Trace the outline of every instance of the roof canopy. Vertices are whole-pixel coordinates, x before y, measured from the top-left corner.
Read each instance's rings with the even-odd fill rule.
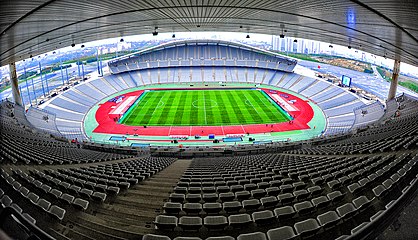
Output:
[[[6,64],[59,48],[101,39],[139,34],[151,34],[158,26],[158,32],[221,31],[251,33],[260,33],[276,35],[283,34],[287,36],[310,39],[348,46],[390,58],[397,58],[402,61],[418,66],[418,5],[416,1],[404,0],[390,0],[386,1],[372,0],[321,0],[256,0],[252,1],[240,0],[184,0],[180,1],[150,0],[135,1],[125,0],[116,1],[112,0],[93,1],[89,0],[14,0],[2,2],[0,10],[0,65]]]

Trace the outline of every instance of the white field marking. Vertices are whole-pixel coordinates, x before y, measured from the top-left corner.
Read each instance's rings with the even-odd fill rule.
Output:
[[[245,128],[244,130],[243,125],[240,125],[242,129],[244,134],[245,134]]]

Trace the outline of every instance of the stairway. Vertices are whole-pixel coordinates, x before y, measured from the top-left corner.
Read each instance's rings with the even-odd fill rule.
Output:
[[[101,204],[91,213],[81,213],[71,220],[62,228],[56,231],[64,235],[69,232],[69,228],[73,232],[96,239],[109,239],[109,237],[116,239],[137,239],[141,236],[155,231],[152,223],[157,215],[162,212],[162,207],[168,199],[170,193],[192,161],[190,160],[177,160],[165,169],[146,180],[132,187],[125,192],[118,195],[113,202]]]

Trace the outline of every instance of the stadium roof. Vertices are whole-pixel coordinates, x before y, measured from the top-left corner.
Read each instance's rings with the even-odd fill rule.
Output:
[[[174,41],[166,43],[152,47],[144,49],[140,51],[119,57],[108,62],[111,63],[116,62],[138,56],[144,54],[150,53],[156,51],[187,45],[218,45],[225,46],[242,49],[276,57],[281,59],[286,60],[290,63],[297,64],[297,59],[283,55],[273,52],[247,45],[230,41],[221,40],[205,39],[196,39],[192,40],[184,40]]]
[[[59,48],[101,39],[139,34],[149,34],[156,29],[160,32],[217,31],[272,34],[311,39],[343,45],[391,58],[398,58],[402,61],[418,66],[418,3],[410,0],[321,0],[223,0],[181,0],[144,0],[140,1],[124,0],[25,0],[7,0],[2,2],[0,10],[0,66]]]

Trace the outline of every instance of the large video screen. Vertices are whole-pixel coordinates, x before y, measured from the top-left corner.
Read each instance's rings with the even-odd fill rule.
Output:
[[[351,85],[352,78],[351,78],[347,76],[343,75],[342,78],[342,84],[346,86],[350,87]]]

